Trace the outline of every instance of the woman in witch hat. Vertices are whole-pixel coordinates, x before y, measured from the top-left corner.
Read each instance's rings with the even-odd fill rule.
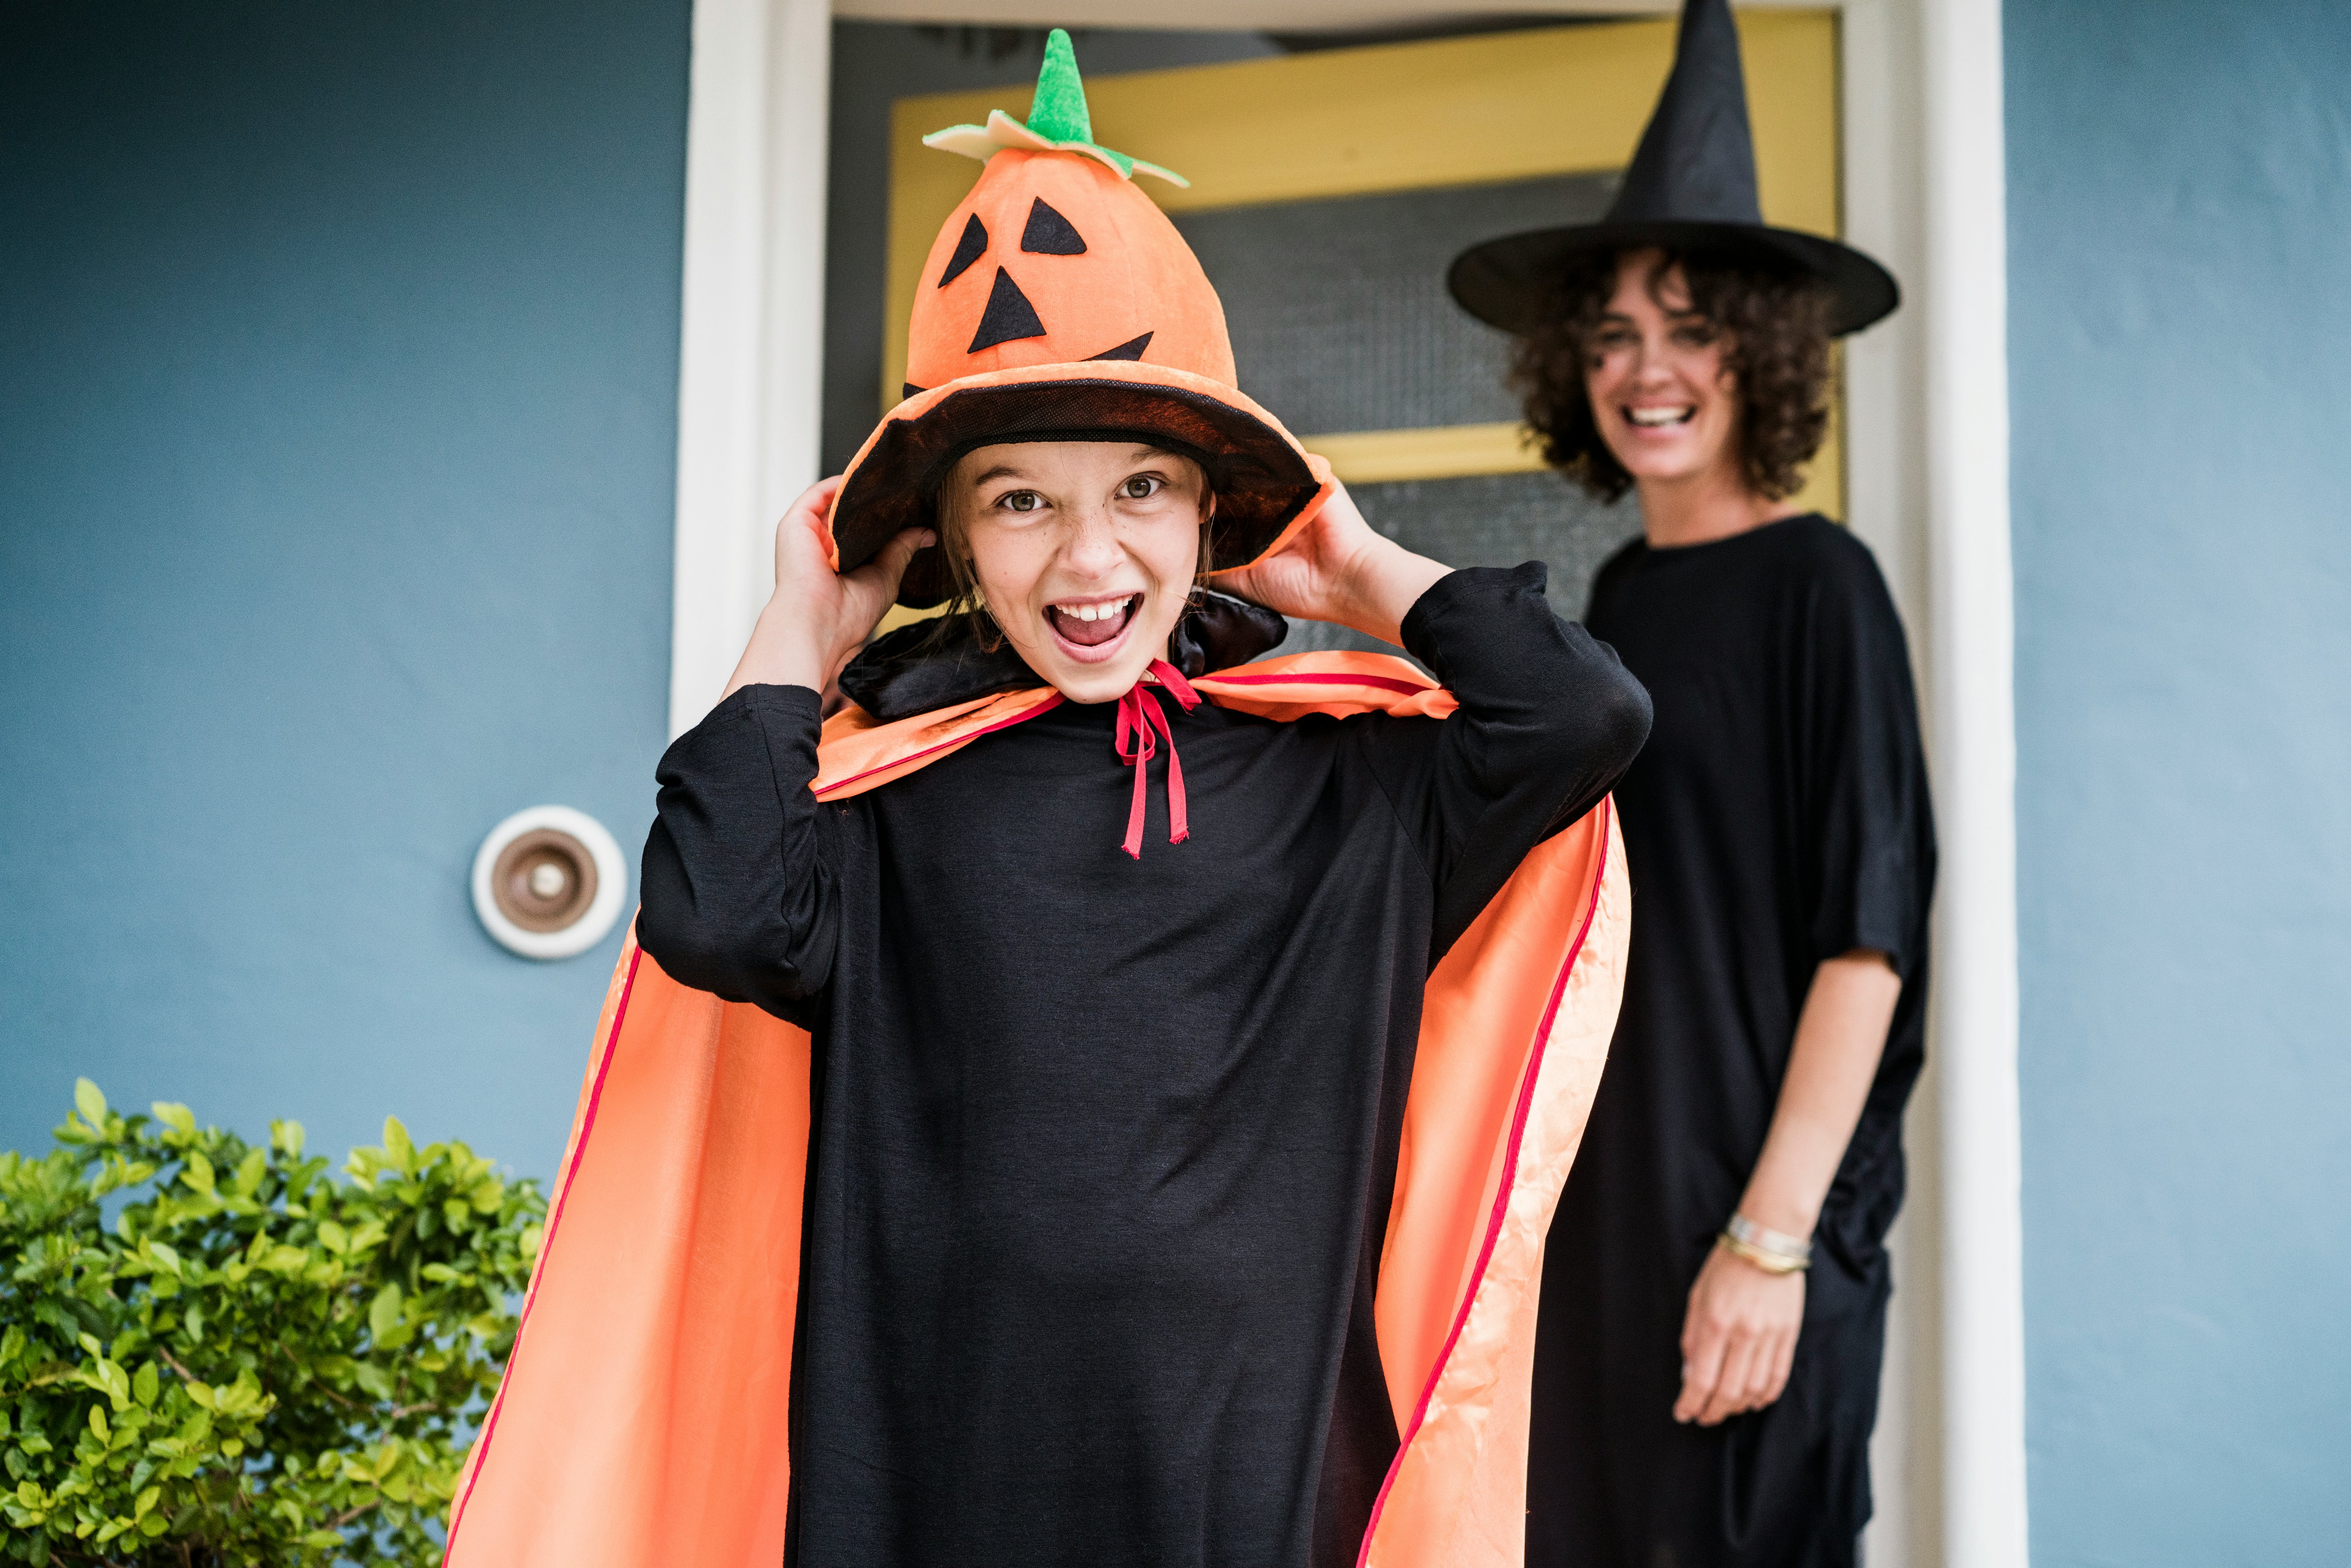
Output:
[[[1627,907],[1604,795],[1646,732],[1646,699],[1608,651],[1545,607],[1542,567],[1452,571],[1380,538],[1276,420],[1238,391],[1221,309],[1196,261],[1133,176],[1163,172],[1094,143],[1066,35],[1053,32],[1031,113],[930,138],[987,165],[930,251],[911,328],[907,392],[839,479],[811,489],[778,529],[776,589],[724,700],[664,757],[635,936],[616,979],[520,1337],[455,1504],[451,1563],[580,1568],[658,1562],[838,1568],[1513,1565],[1523,1542],[1524,1415],[1542,1234],[1614,1024]],[[1338,621],[1411,648],[1445,686],[1400,660],[1337,653],[1250,663],[1285,633],[1277,612]],[[866,642],[893,599],[953,613]],[[852,705],[820,725],[820,693],[836,682]]]
[[[1869,550],[1844,529],[1788,502],[1826,429],[1831,340],[1891,312],[1898,294],[1885,268],[1848,246],[1761,222],[1736,33],[1725,0],[1688,0],[1671,77],[1611,210],[1601,223],[1499,238],[1458,258],[1448,281],[1465,308],[1515,335],[1528,415],[1554,466],[1604,499],[1636,491],[1645,530],[1598,573],[1586,621],[1653,694],[1656,733],[1619,789],[1640,901],[1623,1015],[1584,1145],[1551,1231],[1535,1375],[1527,1560],[1536,1568],[1791,1568],[1852,1563],[1871,1507],[1867,1463],[1890,1287],[1884,1239],[1904,1194],[1899,1119],[1922,1061],[1928,912],[1936,850],[1904,632]]]

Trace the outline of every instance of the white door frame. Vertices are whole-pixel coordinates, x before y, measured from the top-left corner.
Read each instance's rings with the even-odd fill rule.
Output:
[[[2021,1568],[2027,1557],[2017,1014],[2011,583],[2010,556],[2001,37],[1999,0],[1826,0],[1840,11],[1845,234],[1907,280],[1907,308],[1848,347],[1847,512],[1882,560],[1918,643],[1942,844],[1931,1066],[1910,1120],[1915,1195],[1894,1242],[1902,1265],[1880,1440],[1881,1515],[1869,1542],[1874,1567]],[[670,713],[673,735],[698,721],[723,685],[772,581],[772,528],[790,499],[818,476],[831,16],[822,0],[695,0],[689,110]],[[1511,10],[1554,15],[1672,11],[1669,0],[1195,0],[1180,24],[1192,28],[1332,27]],[[1166,27],[1167,13],[1132,0],[842,0],[838,14],[877,19]]]

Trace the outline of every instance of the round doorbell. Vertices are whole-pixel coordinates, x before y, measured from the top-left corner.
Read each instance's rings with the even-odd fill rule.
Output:
[[[596,946],[619,918],[625,894],[628,871],[616,841],[597,821],[574,809],[552,805],[534,807],[510,816],[491,831],[475,855],[472,873],[472,896],[476,915],[494,939],[520,956],[547,960],[569,957]]]

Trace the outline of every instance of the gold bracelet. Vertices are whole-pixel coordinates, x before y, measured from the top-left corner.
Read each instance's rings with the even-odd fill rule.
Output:
[[[1718,1245],[1732,1255],[1771,1274],[1777,1276],[1803,1271],[1809,1268],[1809,1260],[1794,1256],[1769,1251],[1740,1239],[1725,1231],[1718,1237]]]

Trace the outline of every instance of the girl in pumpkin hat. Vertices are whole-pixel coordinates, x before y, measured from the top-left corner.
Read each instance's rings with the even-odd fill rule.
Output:
[[[1613,1022],[1627,903],[1604,796],[1646,732],[1646,699],[1607,650],[1546,608],[1543,568],[1453,571],[1381,538],[1277,421],[1238,391],[1218,301],[1175,229],[1131,182],[1142,165],[1092,142],[1065,35],[1053,33],[1032,113],[931,138],[987,164],[930,254],[913,324],[909,389],[841,478],[812,489],[778,529],[777,588],[723,702],[664,757],[635,936],[616,978],[523,1331],[456,1503],[453,1563],[1145,1564],[1514,1563],[1522,1531],[1525,1394],[1541,1238]],[[1283,634],[1279,612],[1338,621],[1410,648],[1444,684],[1387,657],[1319,653],[1247,664]],[[962,612],[864,644],[888,604],[952,599]],[[852,705],[820,723],[820,693],[836,680]]]

